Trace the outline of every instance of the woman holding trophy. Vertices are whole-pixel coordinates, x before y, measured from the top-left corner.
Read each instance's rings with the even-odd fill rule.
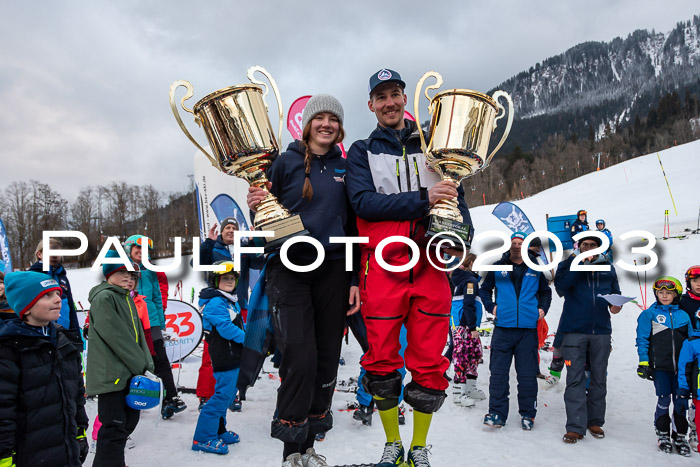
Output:
[[[316,453],[313,447],[316,434],[331,430],[333,422],[330,410],[337,374],[345,317],[359,311],[359,288],[350,282],[359,276],[345,270],[345,244],[329,242],[329,237],[356,235],[355,219],[347,198],[344,181],[347,164],[337,144],[343,140],[343,107],[333,96],[318,94],[309,100],[302,114],[303,140],[296,140],[274,161],[268,173],[269,180],[268,189],[291,213],[300,215],[308,234],[322,245],[326,257],[320,266],[308,272],[296,272],[286,267],[276,251],[267,256],[267,291],[275,329],[275,340],[283,356],[279,372],[281,380],[271,432],[271,436],[284,442],[282,467],[326,466],[324,458]],[[303,241],[288,247],[287,256],[292,263],[301,266],[313,263],[318,256],[316,247]],[[250,209],[255,211],[268,192],[259,187],[250,187],[247,200]]]

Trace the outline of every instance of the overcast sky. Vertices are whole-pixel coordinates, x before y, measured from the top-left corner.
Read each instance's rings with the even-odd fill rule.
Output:
[[[254,64],[267,68],[279,85],[285,110],[298,96],[323,92],[337,96],[345,108],[346,146],[368,135],[377,122],[367,107],[367,79],[382,67],[398,70],[408,85],[409,111],[417,79],[426,71],[433,69],[444,75],[444,88],[457,87],[486,91],[532,65],[584,41],[607,41],[643,28],[664,32],[700,13],[698,0],[657,2],[644,0],[530,1],[502,0],[498,2],[353,0],[348,2],[278,1],[239,2],[231,1],[53,1],[3,1],[0,22],[0,125],[1,156],[0,189],[17,180],[39,179],[73,200],[81,186],[124,180],[133,184],[152,184],[162,191],[184,191],[188,188],[195,148],[182,133],[172,115],[168,101],[169,84],[178,79],[190,80],[196,93],[189,106],[205,95],[223,87],[247,82],[246,70]],[[190,132],[205,145],[204,134],[192,123]],[[292,140],[285,127],[283,146]]]

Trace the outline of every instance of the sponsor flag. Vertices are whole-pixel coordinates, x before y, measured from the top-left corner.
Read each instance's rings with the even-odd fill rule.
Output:
[[[0,271],[6,274],[13,271],[11,256],[6,230],[3,222],[0,218]]]

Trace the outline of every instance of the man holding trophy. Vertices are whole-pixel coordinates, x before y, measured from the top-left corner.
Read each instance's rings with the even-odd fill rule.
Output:
[[[369,347],[361,362],[366,374],[362,383],[375,400],[386,435],[386,443],[378,467],[387,467],[402,464],[405,454],[399,431],[397,403],[403,380],[397,370],[405,364],[399,353],[399,333],[403,324],[407,330],[408,344],[404,355],[406,368],[411,372],[412,380],[404,389],[404,400],[413,407],[414,430],[406,461],[410,467],[429,465],[427,439],[432,416],[443,404],[448,383],[444,375],[450,363],[442,354],[449,327],[451,296],[445,269],[440,269],[443,253],[459,255],[458,250],[469,250],[473,227],[461,184],[463,179],[484,169],[505,140],[512,124],[512,104],[508,95],[499,90],[491,97],[475,91],[456,89],[439,92],[431,100],[426,91],[440,86],[443,78],[435,72],[427,72],[418,82],[414,104],[418,123],[418,101],[423,83],[427,77],[436,77],[437,83],[425,89],[432,115],[427,143],[419,124],[403,118],[406,104],[405,83],[395,71],[383,68],[369,78],[369,107],[379,123],[368,139],[355,142],[348,153],[346,184],[349,199],[356,213],[359,235],[368,237],[369,241],[362,245],[360,281],[362,312],[366,324]],[[492,152],[488,153],[490,137],[496,122],[508,113],[508,122],[503,136]],[[381,241],[392,236],[406,237],[419,245],[418,250],[412,250],[408,244],[398,241],[384,245],[381,256],[385,261],[378,262],[376,252]],[[415,260],[415,266],[402,272],[392,272],[381,266],[384,262],[399,267]],[[440,244],[443,238],[451,240],[454,248],[441,251]],[[497,101],[502,96],[509,102],[509,112]]]
[[[467,224],[472,224],[462,188],[450,181],[444,181],[426,164],[415,122],[404,119],[404,111],[407,99],[404,93],[405,84],[394,70],[382,69],[370,78],[368,107],[375,114],[379,124],[368,139],[355,142],[349,151],[346,184],[349,197],[357,216],[359,235],[369,237],[369,242],[362,245],[360,281],[362,312],[367,328],[369,348],[361,363],[367,373],[362,383],[375,400],[387,438],[387,442],[379,466],[400,464],[404,457],[398,422],[398,400],[403,380],[398,371],[405,364],[399,354],[399,335],[402,324],[406,326],[408,333],[408,345],[405,351],[405,363],[413,378],[404,391],[405,401],[414,408],[414,433],[408,456],[409,466],[423,458],[427,459],[426,439],[432,416],[442,405],[448,383],[444,376],[450,362],[441,354],[448,333],[451,295],[446,274],[430,265],[425,251],[421,251],[418,264],[406,272],[389,272],[377,264],[374,251],[378,243],[388,236],[399,235],[413,239],[419,245],[427,245],[426,228],[420,221],[438,200],[458,200],[460,213]],[[383,251],[383,256],[389,264],[402,265],[409,261],[411,253],[404,243],[391,243]]]

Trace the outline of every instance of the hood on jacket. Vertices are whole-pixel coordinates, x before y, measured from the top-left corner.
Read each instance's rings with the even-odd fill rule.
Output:
[[[199,296],[199,306],[202,306],[207,303],[212,299],[216,297],[221,297],[225,299],[235,303],[236,301],[235,295],[236,291],[235,290],[229,294],[218,289],[208,287],[201,290]]]
[[[405,127],[400,130],[395,130],[391,128],[384,127],[378,124],[376,128],[370,133],[370,138],[373,138],[383,140],[391,144],[396,144],[405,143],[412,138],[419,138],[418,131],[418,127],[416,122],[410,120],[404,119]]]
[[[110,284],[104,280],[103,282],[94,287],[90,290],[88,299],[91,303],[95,298],[96,296],[106,290],[110,290],[115,293],[124,295],[129,294],[127,290],[117,286]]]

